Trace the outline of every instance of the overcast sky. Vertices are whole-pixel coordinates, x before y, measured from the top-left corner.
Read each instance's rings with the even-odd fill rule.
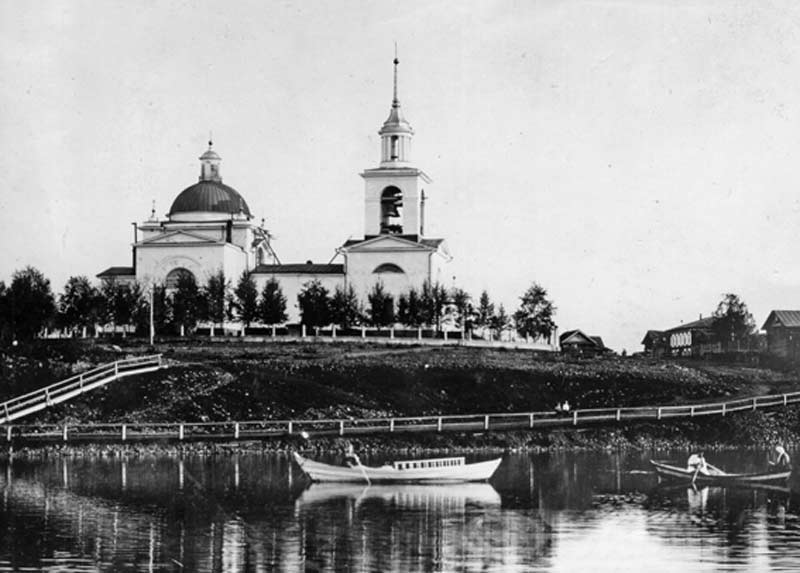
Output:
[[[542,283],[555,301],[560,330],[579,328],[619,350],[636,351],[646,329],[664,329],[710,314],[725,291],[740,294],[761,326],[770,309],[800,309],[800,2],[677,0],[450,2],[240,2],[63,2],[0,0],[0,278],[8,280],[14,270],[31,264],[46,273],[59,293],[69,275],[95,275],[109,266],[130,265],[131,222],[147,219],[153,200],[161,217],[181,190],[195,182],[210,130],[222,160],[222,179],[244,195],[253,213],[278,237],[274,245],[283,262],[328,262],[343,240],[363,236],[363,170],[379,165],[379,130],[391,106],[393,42],[399,45],[401,103],[416,132],[412,160],[434,180],[427,190],[426,234],[445,238],[454,257],[448,279],[477,297],[484,288],[511,312],[531,281]]]

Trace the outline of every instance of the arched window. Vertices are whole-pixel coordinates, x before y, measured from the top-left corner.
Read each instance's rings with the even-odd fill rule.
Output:
[[[195,278],[192,272],[182,267],[179,267],[172,270],[167,274],[165,282],[167,289],[173,289],[177,287],[179,279],[186,276],[190,277]]]
[[[375,268],[373,271],[374,274],[387,273],[398,273],[403,274],[404,272],[402,268],[397,265],[393,263],[384,263]]]

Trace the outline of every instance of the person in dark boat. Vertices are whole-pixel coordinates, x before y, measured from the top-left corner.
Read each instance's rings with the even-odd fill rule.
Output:
[[[791,465],[790,457],[782,445],[776,445],[770,452],[768,458],[768,465],[772,468],[789,468]]]

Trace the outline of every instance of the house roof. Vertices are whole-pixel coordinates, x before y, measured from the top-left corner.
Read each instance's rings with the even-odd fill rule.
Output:
[[[124,276],[135,276],[135,272],[133,267],[123,267],[120,266],[116,267],[110,267],[107,269],[96,275],[96,277],[101,278],[115,277]]]
[[[676,326],[663,332],[673,332],[682,330],[705,329],[711,329],[717,320],[718,319],[711,316],[704,318],[694,321]]]
[[[768,327],[775,326],[776,321],[781,326],[789,328],[795,328],[800,327],[800,311],[792,310],[772,310],[770,313],[762,328],[765,329]]]
[[[587,344],[595,346],[601,349],[605,349],[605,345],[604,345],[601,337],[597,336],[590,336],[578,329],[564,331],[559,337],[559,342],[562,344],[579,343],[583,342]]]
[[[344,264],[323,264],[301,263],[299,264],[266,264],[258,265],[253,271],[253,273],[260,274],[307,274],[311,275],[328,274],[344,274]]]
[[[656,340],[661,337],[664,331],[652,330],[648,330],[645,335],[641,343],[639,344],[646,344],[650,340]]]

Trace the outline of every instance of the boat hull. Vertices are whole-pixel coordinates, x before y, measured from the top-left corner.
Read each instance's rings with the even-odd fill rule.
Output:
[[[488,461],[449,467],[410,469],[401,470],[388,465],[379,467],[357,466],[350,467],[325,464],[304,458],[295,452],[293,457],[304,473],[314,482],[409,483],[426,483],[430,484],[487,481],[494,473],[502,462],[501,458]]]
[[[699,473],[695,476],[695,471],[690,469],[674,466],[651,460],[651,463],[654,467],[658,475],[667,478],[704,483],[715,483],[719,484],[732,483],[779,483],[788,479],[791,474],[791,469],[779,471],[754,473],[722,473],[710,475]]]

